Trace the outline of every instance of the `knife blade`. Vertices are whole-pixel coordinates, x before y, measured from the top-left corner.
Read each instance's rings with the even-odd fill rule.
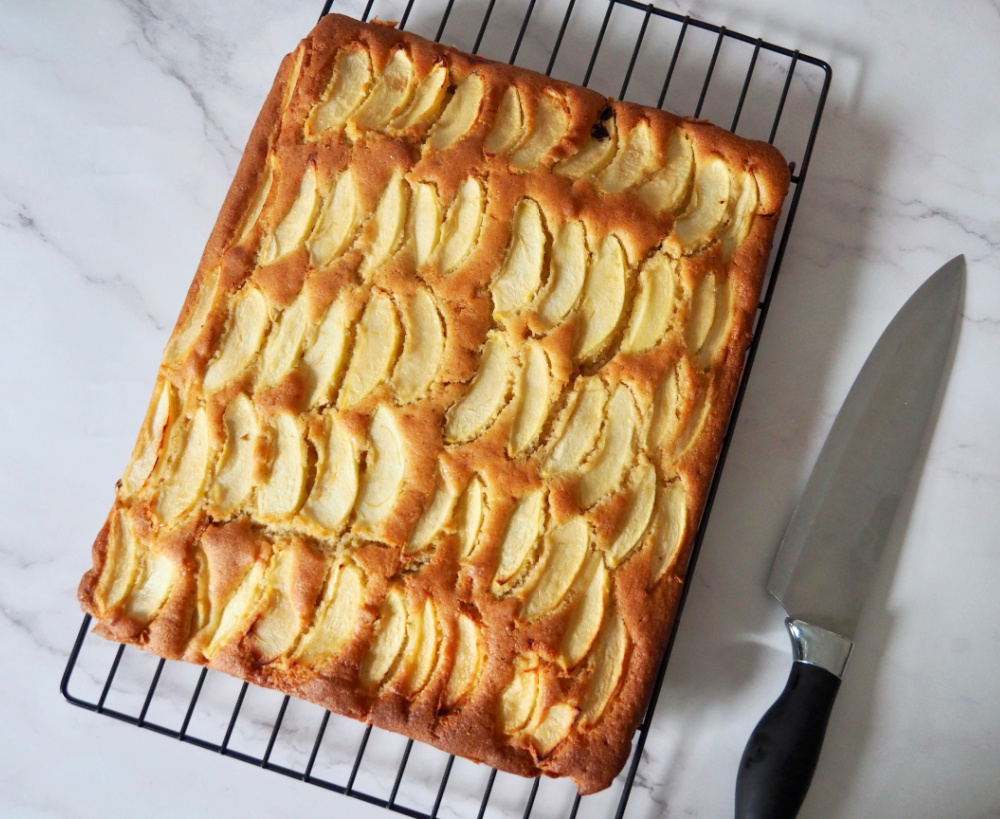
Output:
[[[930,421],[960,313],[965,272],[965,258],[959,255],[940,268],[910,297],[880,337],[858,375],[832,427],[778,549],[767,587],[789,615],[785,622],[792,640],[794,659],[787,686],[755,728],[744,751],[736,782],[736,819],[793,819],[798,813],[814,773],[828,720],[853,644],[858,621],[910,473]]]

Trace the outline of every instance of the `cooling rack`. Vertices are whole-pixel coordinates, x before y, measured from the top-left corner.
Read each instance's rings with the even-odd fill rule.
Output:
[[[688,570],[693,571],[804,184],[831,78],[831,67],[819,59],[719,26],[631,0],[494,0],[456,4],[454,0],[340,0],[338,10],[367,19],[397,20],[400,27],[493,59],[506,61],[594,88],[604,94],[707,119],[744,136],[776,143],[790,163],[791,188],[769,263],[744,372]],[[674,637],[672,633],[644,719],[633,738],[630,760],[609,790],[582,798],[570,783],[560,780],[525,780],[470,762],[210,670],[158,659],[135,648],[111,643],[89,634],[90,616],[84,617],[61,682],[61,693],[73,705],[412,817],[546,817],[623,816],[637,775]],[[321,14],[328,13],[334,0],[327,0]]]

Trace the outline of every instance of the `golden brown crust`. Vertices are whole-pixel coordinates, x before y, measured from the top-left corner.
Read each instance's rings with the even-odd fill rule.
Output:
[[[625,763],[669,636],[702,509],[737,389],[788,172],[778,152],[704,123],[622,102],[527,71],[482,60],[392,29],[329,14],[283,64],[256,124],[166,351],[153,400],[78,596],[101,634],[166,656],[203,664],[518,774],[571,776],[584,794],[606,787]]]

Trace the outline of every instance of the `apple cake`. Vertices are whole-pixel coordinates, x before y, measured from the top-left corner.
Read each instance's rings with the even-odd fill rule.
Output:
[[[571,777],[584,794],[608,786],[627,758],[668,639],[695,534],[736,392],[788,171],[778,151],[699,121],[620,101],[535,73],[471,56],[383,25],[329,14],[284,62],[263,108],[162,359],[151,403],[79,593],[100,634],[168,657],[206,665],[510,772]]]

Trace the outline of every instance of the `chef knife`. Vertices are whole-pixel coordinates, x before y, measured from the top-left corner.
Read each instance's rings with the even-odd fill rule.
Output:
[[[856,379],[834,423],[779,548],[766,588],[787,611],[786,625],[793,643],[794,662],[786,687],[753,731],[741,759],[736,786],[736,819],[795,819],[814,773],[828,720],[853,644],[857,623],[900,499],[931,416],[960,311],[965,269],[963,255],[945,264],[913,294],[883,333]]]

